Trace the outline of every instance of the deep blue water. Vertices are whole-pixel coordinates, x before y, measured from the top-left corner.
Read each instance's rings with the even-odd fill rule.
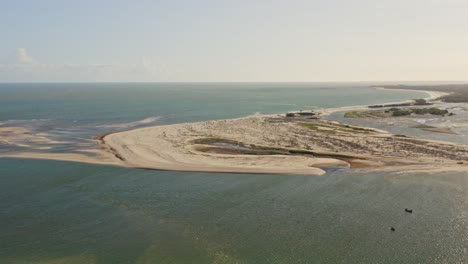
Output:
[[[468,261],[468,173],[451,174],[401,175],[355,171],[335,172],[320,177],[306,176],[168,172],[120,168],[68,162],[0,158],[0,263],[463,263]],[[52,138],[67,141],[53,150],[60,152],[99,133],[141,126],[237,117],[258,113],[281,113],[290,110],[388,102],[423,97],[423,93],[376,90],[352,84],[35,84],[0,84],[0,127],[23,126],[36,133],[43,133]],[[0,143],[0,153],[22,149]],[[406,207],[414,209],[412,214],[404,213]]]

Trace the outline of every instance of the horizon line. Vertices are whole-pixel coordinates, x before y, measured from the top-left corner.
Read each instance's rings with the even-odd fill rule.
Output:
[[[299,84],[318,83],[439,83],[462,84],[468,84],[468,80],[403,80],[393,81],[389,80],[383,81],[371,81],[366,80],[364,81],[5,81],[7,82],[0,81],[0,84],[92,84],[100,83],[103,84],[120,84],[131,83],[136,84],[152,84],[163,83],[168,84],[172,83],[203,84],[223,84],[236,83],[240,84],[259,83],[280,84],[295,83]]]

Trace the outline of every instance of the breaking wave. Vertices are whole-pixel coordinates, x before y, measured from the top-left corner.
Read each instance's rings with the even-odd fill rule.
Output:
[[[150,117],[140,120],[127,123],[114,124],[106,125],[102,125],[98,127],[107,128],[130,128],[147,125],[155,123],[160,120],[161,116],[156,116],[154,117]]]

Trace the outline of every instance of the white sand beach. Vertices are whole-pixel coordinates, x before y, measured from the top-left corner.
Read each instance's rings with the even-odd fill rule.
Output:
[[[468,147],[444,142],[416,139],[396,136],[383,131],[344,125],[337,122],[288,118],[280,116],[259,116],[253,117],[150,127],[106,135],[101,141],[127,166],[168,170],[187,171],[295,174],[320,175],[324,173],[323,167],[351,166],[357,168],[397,168],[401,170],[408,170],[443,166],[449,169],[468,168],[459,160],[468,160]],[[276,154],[266,155],[260,153],[265,150],[280,151]],[[281,151],[292,151],[284,155],[281,155]]]

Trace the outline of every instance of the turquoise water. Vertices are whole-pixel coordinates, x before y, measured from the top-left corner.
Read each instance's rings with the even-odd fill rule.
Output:
[[[81,125],[96,125],[131,122],[153,117],[160,117],[164,123],[176,123],[215,119],[220,119],[238,117],[260,113],[264,114],[275,113],[281,113],[292,110],[321,108],[397,101],[410,98],[424,97],[426,93],[416,92],[399,92],[347,85],[329,84],[320,85],[316,84],[262,84],[257,84],[0,84],[0,121],[15,120],[48,119],[57,120],[68,125],[74,122],[74,126]]]
[[[382,173],[336,172],[319,177],[306,176],[187,173],[130,169],[66,162],[0,158],[0,263],[463,263],[468,261],[468,177],[467,173],[401,176]],[[244,116],[258,113],[279,113],[291,110],[384,102],[423,97],[422,93],[386,91],[333,84],[41,84],[1,84],[0,89],[0,126],[23,126],[67,142],[51,151],[68,150],[97,133],[142,126]],[[0,152],[22,151],[8,145],[0,145]],[[413,214],[404,213],[406,207],[414,209]]]
[[[87,147],[94,147],[95,142],[88,140],[94,136],[109,132],[145,126],[241,117],[256,114],[284,113],[291,110],[310,109],[372,103],[378,103],[424,97],[424,92],[397,92],[340,84],[261,84],[173,84],[0,84],[0,126],[15,126],[24,127],[35,133],[40,133],[50,139],[63,143],[47,145],[41,142],[30,141],[17,143],[31,146],[22,150],[35,151],[50,147],[50,152],[73,151]],[[7,151],[0,146],[0,153]],[[19,149],[9,146],[10,151]]]

